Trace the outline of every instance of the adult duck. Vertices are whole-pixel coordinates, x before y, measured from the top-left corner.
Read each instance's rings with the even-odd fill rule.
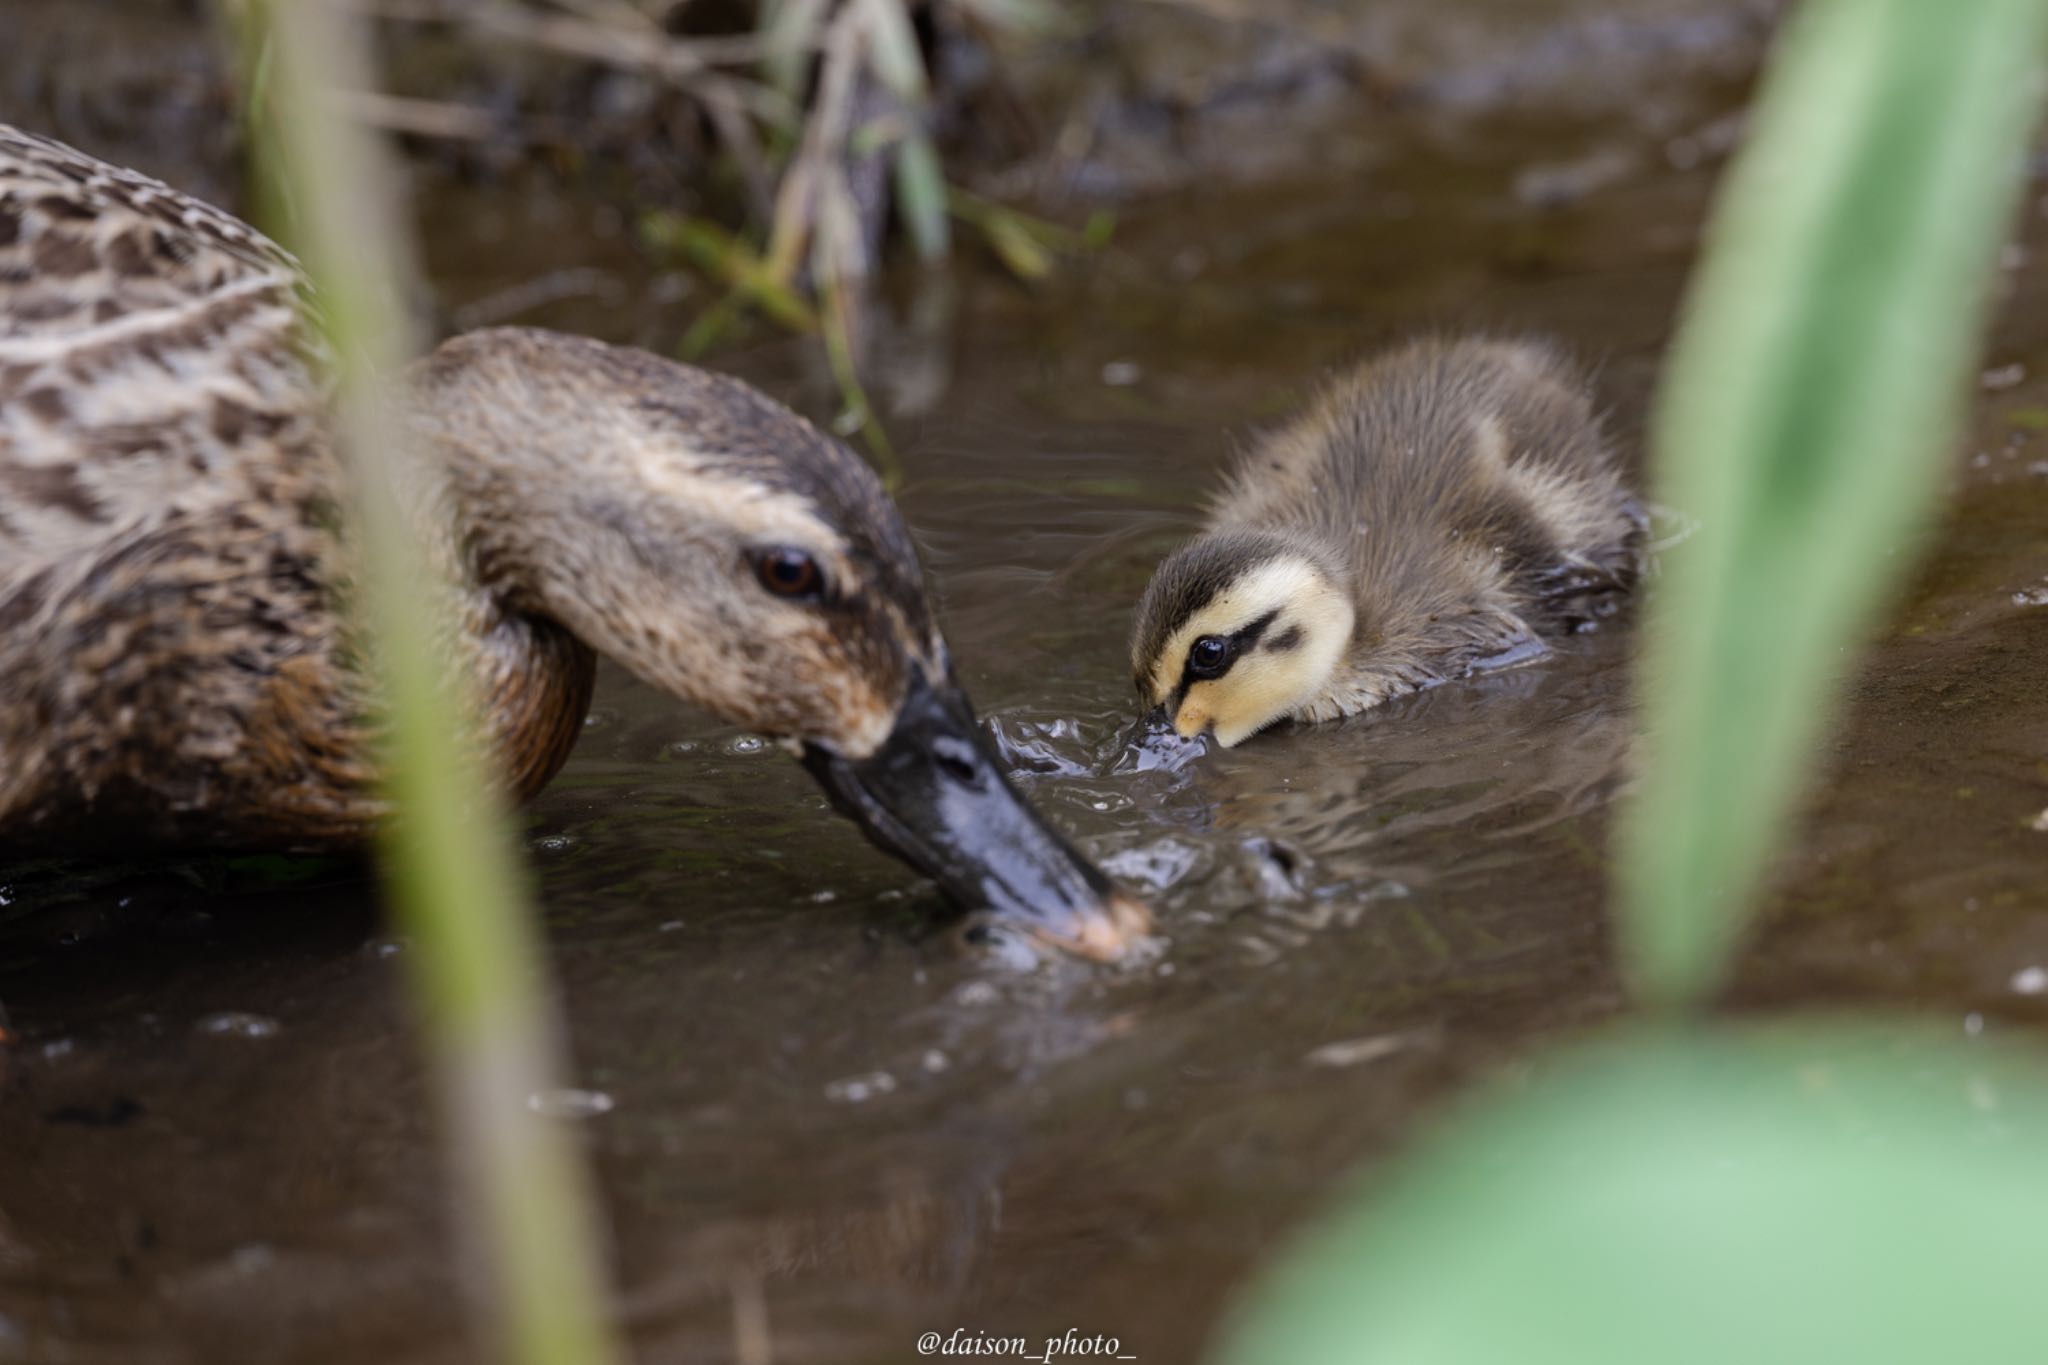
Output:
[[[350,542],[336,515],[340,483],[317,347],[302,324],[305,283],[293,260],[252,228],[163,184],[0,124],[0,844],[44,848],[119,837],[126,845],[323,850],[360,845],[387,814],[376,767],[376,701],[358,668],[346,612]],[[449,661],[477,701],[485,743],[508,792],[525,799],[557,773],[581,728],[599,652],[659,689],[793,748],[846,815],[967,908],[987,908],[1070,950],[1112,958],[1145,932],[1148,917],[1029,809],[1010,784],[958,686],[904,522],[867,466],[841,444],[738,380],[583,338],[530,329],[491,329],[450,339],[403,376],[401,398],[412,435],[408,500],[457,592],[446,618]]]

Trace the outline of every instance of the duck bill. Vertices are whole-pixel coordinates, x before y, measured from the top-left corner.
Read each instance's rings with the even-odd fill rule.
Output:
[[[1125,895],[1036,814],[1011,784],[962,691],[948,682],[935,687],[919,676],[900,709],[888,739],[869,757],[852,761],[817,745],[805,745],[804,763],[840,810],[860,826],[872,842],[934,880],[949,898],[966,910],[989,910],[1000,920],[1062,949],[1100,960],[1116,960],[1143,939],[1150,929],[1150,914],[1142,903]]]

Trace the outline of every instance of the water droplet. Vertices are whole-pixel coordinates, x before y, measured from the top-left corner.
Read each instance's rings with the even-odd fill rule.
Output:
[[[2014,974],[2010,983],[2011,989],[2018,994],[2032,996],[2048,993],[2048,969],[2038,965],[2033,965],[2022,969]]]
[[[858,1076],[845,1078],[828,1083],[824,1089],[825,1098],[836,1103],[863,1103],[870,1099],[893,1093],[897,1087],[894,1077],[886,1071],[877,1071]]]
[[[549,1118],[573,1120],[585,1120],[609,1113],[614,1107],[614,1100],[606,1092],[573,1088],[564,1088],[555,1090],[537,1092],[529,1096],[528,1106],[531,1111]]]
[[[1122,360],[1107,363],[1101,369],[1101,380],[1106,385],[1114,387],[1126,387],[1134,385],[1142,378],[1142,370],[1136,363]]]
[[[258,1039],[273,1037],[281,1030],[276,1019],[254,1013],[227,1011],[207,1015],[196,1022],[194,1030],[204,1035]]]

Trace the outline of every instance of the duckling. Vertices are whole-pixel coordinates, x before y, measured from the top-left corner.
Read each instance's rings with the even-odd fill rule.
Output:
[[[1438,683],[1542,656],[1544,640],[1606,615],[1639,575],[1645,517],[1625,486],[1583,381],[1553,347],[1531,341],[1429,339],[1394,349],[1337,380],[1309,409],[1237,460],[1201,534],[1163,561],[1138,606],[1132,648],[1136,684],[1143,701],[1187,739],[1208,730],[1227,748],[1285,718],[1325,722]]]
[[[112,838],[180,848],[326,850],[359,846],[388,814],[375,763],[378,710],[344,611],[352,546],[336,515],[342,476],[329,433],[319,348],[301,321],[307,284],[292,258],[246,224],[151,179],[0,124],[0,844],[40,847]],[[1148,917],[1033,812],[1012,787],[957,682],[907,528],[869,467],[844,446],[739,380],[577,336],[504,327],[449,339],[399,381],[412,443],[407,500],[457,590],[446,614],[449,664],[479,706],[483,741],[509,794],[530,798],[563,766],[589,705],[596,653],[711,715],[782,740],[871,838],[970,908],[986,907],[1058,945],[1112,958],[1145,932]]]

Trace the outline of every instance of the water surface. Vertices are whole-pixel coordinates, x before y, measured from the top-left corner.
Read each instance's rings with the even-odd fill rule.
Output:
[[[1191,523],[1218,463],[1350,355],[1426,326],[1553,333],[1586,358],[1630,458],[1716,166],[1678,133],[1564,124],[1427,136],[1344,180],[1188,195],[1126,212],[1114,248],[1035,293],[972,261],[941,291],[904,281],[877,338],[879,386],[906,470],[900,501],[921,542],[967,684],[1046,811],[1159,909],[1167,951],[1139,968],[1016,967],[934,926],[932,893],[869,848],[786,757],[606,670],[582,745],[525,820],[581,1088],[609,1097],[610,1110],[575,1122],[600,1175],[626,1320],[645,1360],[731,1360],[739,1321],[765,1312],[778,1362],[906,1362],[921,1332],[1111,1333],[1142,1361],[1191,1361],[1247,1275],[1347,1169],[1375,1160],[1461,1085],[1625,1009],[1604,923],[1605,835],[1633,733],[1627,625],[1571,641],[1547,664],[1425,694],[1339,726],[1280,732],[1177,772],[1113,770],[1131,697],[1123,631],[1151,564]],[[13,868],[0,878],[0,992],[22,1034],[0,1106],[0,1360],[169,1364],[463,1360],[445,1182],[403,992],[404,951],[354,870],[256,865],[128,874]],[[1958,462],[1955,507],[1856,685],[1853,713],[1731,997],[1736,1008],[1902,1004],[1986,1033],[2036,1025],[2048,982],[2048,607],[2021,605],[2048,584],[2048,274],[2016,256],[1991,379]],[[537,322],[667,349],[706,297],[640,259],[616,209],[518,184],[431,187],[423,217],[438,302],[451,320]],[[827,421],[831,390],[804,349],[763,335],[717,360]]]

